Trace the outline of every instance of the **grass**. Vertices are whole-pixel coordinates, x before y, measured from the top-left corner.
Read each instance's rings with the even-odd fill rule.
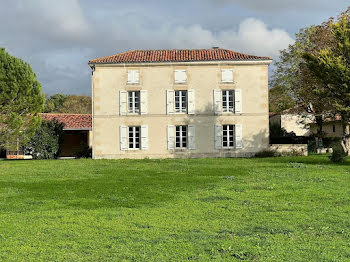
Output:
[[[350,162],[340,165],[333,164],[324,156],[255,159],[202,159],[180,160],[99,160],[19,161],[0,161],[0,261],[177,261],[192,260],[205,261],[209,260],[228,261],[350,261]]]

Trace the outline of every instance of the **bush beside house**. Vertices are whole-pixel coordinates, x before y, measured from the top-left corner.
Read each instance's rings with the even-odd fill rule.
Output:
[[[60,144],[63,138],[63,129],[64,125],[56,120],[55,119],[50,121],[43,120],[41,126],[37,129],[35,134],[28,143],[24,147],[25,154],[29,154],[33,156],[34,159],[52,159],[57,158],[60,148]]]

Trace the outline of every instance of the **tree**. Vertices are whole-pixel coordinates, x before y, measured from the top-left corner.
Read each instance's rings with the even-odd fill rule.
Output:
[[[72,95],[56,94],[51,96],[46,100],[46,102],[44,112],[47,113],[65,113],[86,114],[91,114],[91,110],[92,102],[91,97],[87,96]]]
[[[66,98],[62,108],[60,110],[61,113],[66,113],[85,114],[91,114],[92,101],[90,96],[86,96],[71,95]]]
[[[314,76],[310,69],[306,64],[303,53],[316,54],[321,50],[327,47],[332,47],[334,43],[328,21],[323,24],[302,29],[296,36],[296,41],[286,49],[281,51],[279,59],[276,63],[276,69],[272,77],[270,84],[273,88],[279,89],[277,96],[283,94],[285,101],[288,97],[299,107],[309,108],[304,113],[313,114],[316,120],[317,127],[317,132],[316,136],[321,142],[324,133],[322,130],[324,117],[334,116],[335,114],[332,106],[333,102],[329,97],[321,95],[326,87],[318,78]]]
[[[44,110],[43,112],[46,113],[57,113],[62,107],[68,96],[63,94],[58,93],[46,98]]]
[[[315,54],[310,52],[305,52],[303,55],[307,67],[315,78],[322,84],[319,90],[316,86],[315,91],[322,97],[326,97],[332,101],[332,110],[340,115],[343,126],[343,130],[342,145],[345,153],[350,154],[350,133],[348,128],[350,117],[350,7],[346,12],[342,13],[337,22],[330,20],[329,23],[329,27],[332,39],[332,44],[322,49]]]
[[[62,141],[63,137],[63,132],[64,124],[59,122],[55,119],[51,121],[45,121],[47,120],[42,121],[41,125],[36,131],[34,135],[30,140],[24,147],[25,152],[32,155],[34,159],[52,159],[56,158],[59,154],[60,145]]]
[[[41,91],[41,84],[37,81],[36,76],[29,64],[18,58],[12,56],[5,51],[2,47],[0,50],[0,146],[1,146],[9,150],[17,150],[29,140],[33,136],[35,131],[40,124],[40,116],[37,114],[42,111],[44,103],[44,97]]]
[[[286,93],[282,86],[280,86],[276,85],[276,86],[270,89],[269,92],[269,111],[272,112],[278,113],[291,108],[295,106],[295,100],[293,100],[291,96]]]

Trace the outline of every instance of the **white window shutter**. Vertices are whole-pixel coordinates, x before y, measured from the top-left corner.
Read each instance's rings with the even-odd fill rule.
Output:
[[[242,113],[242,93],[241,89],[236,89],[235,92],[234,96],[235,102],[235,113]]]
[[[219,124],[215,125],[215,139],[214,137],[215,141],[215,149],[221,149],[222,147],[222,125],[217,125]]]
[[[188,114],[195,114],[195,93],[194,89],[189,89],[187,93],[188,93]]]
[[[141,149],[143,150],[147,150],[148,148],[148,126],[144,125],[142,125],[141,128]]]
[[[173,125],[168,125],[167,130],[167,144],[168,150],[171,150],[175,148],[175,126]]]
[[[124,151],[127,150],[128,147],[127,146],[128,139],[127,138],[127,126],[120,126],[120,150]]]
[[[235,127],[235,132],[236,148],[241,148],[243,147],[242,142],[242,125],[240,124],[236,124]]]
[[[194,150],[195,148],[195,126],[193,125],[188,125],[188,147],[190,150]]]
[[[174,73],[174,77],[175,83],[186,83],[187,79],[186,70],[175,70]]]
[[[148,110],[147,97],[147,90],[141,90],[140,93],[140,99],[141,113],[142,115],[147,114]]]
[[[133,78],[134,82],[132,83],[139,83],[139,70],[134,70],[134,74]]]
[[[127,74],[128,72],[128,81],[126,82],[131,83],[132,83],[133,79],[133,71],[132,70],[128,70]]]
[[[219,89],[215,89],[214,92],[214,102],[213,100],[214,106],[214,110],[215,114],[220,114],[222,110],[222,91]]]
[[[139,83],[139,70],[128,70],[128,83],[132,84]]]
[[[166,95],[167,103],[167,114],[173,114],[174,112],[174,91],[172,90],[167,90],[167,97]]]
[[[119,111],[120,115],[126,115],[127,113],[127,91],[120,91],[119,94]]]
[[[231,69],[222,69],[221,74],[222,72],[222,82],[227,82],[225,83],[232,82],[233,82],[233,70]]]

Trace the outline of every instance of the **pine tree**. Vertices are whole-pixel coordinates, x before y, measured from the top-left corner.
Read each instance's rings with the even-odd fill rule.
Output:
[[[9,150],[17,150],[28,141],[34,134],[41,121],[38,113],[42,111],[44,104],[44,97],[41,91],[41,84],[37,81],[36,76],[29,64],[18,58],[14,57],[9,54],[2,48],[0,48],[0,147],[3,147]]]

